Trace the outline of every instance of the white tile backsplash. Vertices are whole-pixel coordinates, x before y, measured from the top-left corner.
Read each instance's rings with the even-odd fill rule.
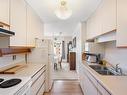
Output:
[[[115,41],[113,42],[109,42],[105,44],[105,59],[110,63],[115,66],[116,64],[120,64],[120,66],[126,74],[127,72],[127,48],[116,48],[116,42]]]
[[[16,56],[16,60],[13,60],[12,55],[8,55],[1,57],[0,58],[0,68],[11,65],[11,64],[22,63],[20,62],[25,62],[25,55],[23,54],[17,54]]]

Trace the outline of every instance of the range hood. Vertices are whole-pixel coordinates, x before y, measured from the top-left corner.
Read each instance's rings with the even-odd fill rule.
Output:
[[[6,36],[10,36],[15,35],[15,33],[11,31],[1,28],[0,29],[0,36],[3,36],[1,37]]]

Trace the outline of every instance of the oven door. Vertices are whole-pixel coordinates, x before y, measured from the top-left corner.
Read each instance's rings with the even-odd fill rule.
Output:
[[[15,95],[31,95],[31,86],[32,82],[31,81],[29,82],[16,93]]]

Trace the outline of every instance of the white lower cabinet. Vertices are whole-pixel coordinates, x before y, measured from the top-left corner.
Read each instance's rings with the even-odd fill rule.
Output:
[[[32,95],[43,95],[43,94],[45,90],[45,68],[44,68],[38,72],[32,79],[32,83],[33,82],[31,87]]]
[[[98,95],[111,95],[102,85],[98,83],[97,88],[98,86]]]
[[[43,94],[45,91],[45,83],[44,83],[41,88],[37,94],[38,95],[43,95]]]
[[[81,74],[79,74],[80,78],[80,85],[84,94],[85,95],[111,95],[97,80],[94,76],[93,77],[91,73],[88,72],[90,71],[88,71],[84,68],[82,66],[79,73]]]

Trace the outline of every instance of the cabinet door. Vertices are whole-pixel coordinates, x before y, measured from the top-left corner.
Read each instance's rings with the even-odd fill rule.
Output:
[[[43,33],[43,23],[42,23],[40,18],[39,20],[39,18],[30,6],[28,4],[27,9],[27,46],[35,46],[35,38],[37,38],[42,39]]]
[[[116,7],[117,3],[116,5],[116,0],[103,0],[101,6],[102,6],[101,9],[103,23],[102,24],[102,32],[103,30],[102,34],[103,33],[109,32],[116,29]]]
[[[11,25],[11,31],[14,31],[15,32],[15,36],[12,36],[10,39],[10,46],[26,46],[26,2],[23,0],[11,0],[11,7],[10,11],[11,15],[10,17]]]
[[[127,47],[127,0],[117,0],[117,47]]]
[[[3,22],[9,24],[9,0],[0,0],[0,22]]]
[[[92,17],[88,19],[87,24],[87,39],[91,39],[98,36],[102,33],[102,21],[101,17],[100,12],[99,10],[95,10],[97,11],[93,14],[95,15],[92,15]]]
[[[94,29],[94,24],[95,26],[94,21],[94,17],[93,16],[91,17],[87,20],[87,31],[86,35],[87,39],[92,39],[93,38],[95,34]]]
[[[84,76],[83,69],[85,69],[81,66],[80,65],[79,75],[79,79],[81,88],[84,94],[85,95],[84,83],[84,79],[85,80],[83,76]]]
[[[97,95],[98,94],[97,87],[97,81],[93,81],[93,79],[90,79],[92,78],[87,75],[91,73],[87,73],[89,72],[86,70],[83,71],[84,74],[83,78],[84,84],[83,82],[84,88],[85,92],[84,90],[85,94],[86,95]]]
[[[98,83],[97,88],[98,86],[98,95],[111,95],[103,86]]]

